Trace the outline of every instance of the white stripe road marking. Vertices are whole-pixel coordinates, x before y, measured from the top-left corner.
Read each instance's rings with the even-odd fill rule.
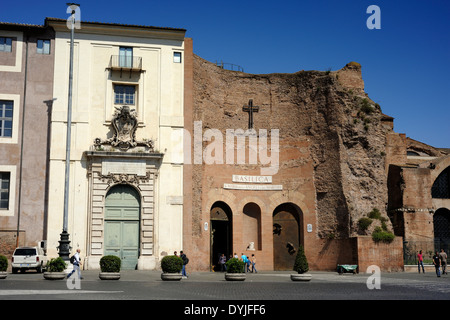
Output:
[[[121,293],[124,291],[99,291],[79,290],[0,290],[0,296],[13,295],[36,295],[49,294],[47,295],[56,294],[70,294],[75,293],[75,294],[79,293],[83,294],[96,293]]]

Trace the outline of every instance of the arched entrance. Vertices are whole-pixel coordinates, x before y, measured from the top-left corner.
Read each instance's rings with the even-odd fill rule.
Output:
[[[140,198],[138,193],[132,186],[121,184],[110,189],[106,196],[105,204],[104,249],[104,255],[114,255],[122,258],[122,269],[135,270],[137,266],[139,255],[139,233],[140,229],[139,225],[140,217]]]
[[[232,212],[229,206],[225,202],[217,201],[212,206],[210,212],[210,241],[211,249],[210,247],[211,270],[220,271],[220,267],[218,264],[219,258],[223,253],[226,257],[228,259],[232,253]]]
[[[439,251],[443,248],[447,253],[450,246],[450,210],[443,208],[439,208],[434,214],[433,219],[434,235],[435,251]]]
[[[292,203],[285,203],[278,206],[273,213],[273,246],[274,270],[292,270],[299,244],[303,242],[301,237],[302,213],[301,209],[296,205]]]

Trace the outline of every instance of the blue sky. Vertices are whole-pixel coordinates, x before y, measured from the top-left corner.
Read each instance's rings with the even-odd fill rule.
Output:
[[[377,0],[345,0],[233,1],[134,1],[79,0],[82,20],[181,28],[187,29],[186,36],[194,39],[194,53],[209,61],[222,61],[242,66],[245,72],[260,74],[277,72],[290,73],[302,70],[338,70],[352,60],[361,63],[365,90],[371,99],[380,104],[383,112],[395,118],[395,131],[436,147],[450,147],[450,104],[448,94],[450,90],[450,0],[411,1]],[[0,21],[37,24],[43,24],[45,17],[68,18],[66,1],[22,1],[4,1],[0,6]],[[366,11],[369,5],[377,5],[381,11],[381,29],[369,30],[365,24],[370,15]]]

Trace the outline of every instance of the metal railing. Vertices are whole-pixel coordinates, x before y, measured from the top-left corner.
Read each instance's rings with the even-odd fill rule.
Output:
[[[116,55],[112,55],[110,59],[109,68],[113,69],[134,70],[142,70],[142,57],[134,56],[132,57]]]
[[[234,64],[230,63],[226,63],[222,61],[221,62],[217,62],[216,60],[216,66],[217,66],[223,69],[233,71],[244,72],[244,70],[241,66]]]
[[[421,249],[424,261],[424,264],[432,264],[432,258],[436,251],[440,252],[442,248],[449,255],[450,243],[450,239],[438,239],[434,239],[426,240],[414,240],[404,241],[404,265],[417,265],[418,259],[417,255]]]

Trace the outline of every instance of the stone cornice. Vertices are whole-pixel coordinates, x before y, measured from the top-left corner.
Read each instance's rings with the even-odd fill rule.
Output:
[[[82,33],[121,36],[138,37],[183,41],[185,36],[186,29],[169,28],[149,26],[130,25],[110,23],[90,22],[85,22],[81,21],[81,30],[75,30],[76,33]],[[53,18],[46,18],[46,25],[53,27],[55,31],[64,32],[69,32],[65,19]]]

